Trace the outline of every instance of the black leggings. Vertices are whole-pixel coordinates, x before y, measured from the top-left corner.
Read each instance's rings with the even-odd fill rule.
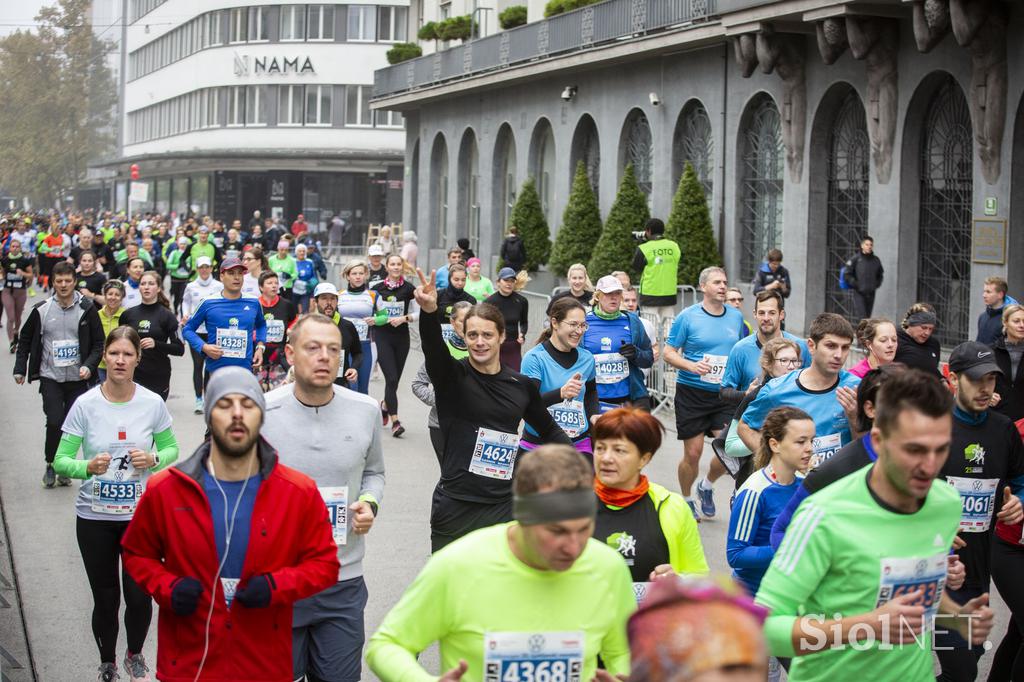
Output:
[[[205,354],[195,351],[190,344],[189,348],[193,363],[193,384],[195,395],[197,399],[203,397],[204,387],[204,382]],[[204,343],[207,342],[207,334],[198,334]]]
[[[939,626],[934,634],[935,652],[941,667],[941,672],[936,678],[937,682],[974,682],[978,674],[978,663],[986,650],[981,646],[972,646],[958,633],[947,626]],[[958,604],[966,604],[969,600],[982,595],[980,590],[963,588],[956,591],[948,591],[948,595]]]
[[[384,403],[386,411],[391,415],[398,415],[398,403],[397,390],[410,348],[410,339],[409,332],[406,328],[399,331],[389,331],[376,334],[377,360],[385,379],[385,386]]]
[[[92,628],[102,663],[116,663],[116,646],[119,629],[119,615],[122,584],[125,601],[125,624],[128,651],[133,654],[142,652],[152,617],[152,601],[121,565],[121,582],[119,583],[118,566],[121,553],[121,539],[128,526],[129,521],[105,521],[77,518],[76,530],[78,542],[94,601],[92,616]]]
[[[188,280],[178,280],[171,277],[171,284],[170,289],[173,301],[173,312],[177,315],[181,314],[182,303],[185,289],[188,283]]]
[[[1006,634],[995,652],[989,677],[989,682],[1006,682],[1024,680],[1024,582],[1020,579],[1024,571],[1024,547],[1010,544],[998,538],[993,538],[992,577],[998,591],[1010,610],[1012,615],[1008,625]]]

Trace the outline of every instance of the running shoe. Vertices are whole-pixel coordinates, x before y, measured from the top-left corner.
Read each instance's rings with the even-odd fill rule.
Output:
[[[35,288],[31,287],[28,290],[28,296],[33,298],[36,294]]]
[[[57,477],[57,484],[62,487],[70,486],[72,481],[69,477],[61,475]]]
[[[700,502],[702,515],[709,519],[714,517],[716,513],[716,509],[713,497],[713,489],[706,490],[701,486],[707,479],[703,479],[695,485]]]
[[[129,656],[127,651],[123,662],[125,671],[128,675],[131,682],[151,682],[151,677],[147,674],[149,670],[146,664],[144,657],[141,653]]]
[[[108,662],[109,663],[103,663],[99,668],[98,682],[112,682],[120,679],[117,670],[116,664]]]
[[[392,436],[396,438],[400,437],[405,433],[405,429],[397,419],[392,422]]]
[[[54,488],[56,481],[56,475],[54,470],[52,464],[47,464],[46,470],[43,477],[42,482],[45,488]]]
[[[15,340],[10,342],[10,353],[12,354],[16,353],[17,348],[18,344],[17,340]]]
[[[700,522],[701,519],[697,511],[696,506],[694,501],[690,500],[686,500],[687,504],[689,507],[695,521]]]
[[[195,399],[194,414],[202,414],[204,410],[204,401],[202,397],[199,397]]]
[[[386,426],[389,421],[389,414],[383,401],[381,401],[380,406],[381,413],[382,417],[382,425]]]

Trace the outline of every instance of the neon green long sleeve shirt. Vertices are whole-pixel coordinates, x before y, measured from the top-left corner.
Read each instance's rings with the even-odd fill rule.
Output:
[[[580,633],[583,641],[581,680],[593,679],[599,654],[608,672],[628,674],[630,663],[625,621],[636,608],[629,571],[617,552],[593,539],[570,569],[561,572],[536,570],[523,564],[510,550],[508,536],[509,524],[501,524],[474,532],[434,554],[371,639],[367,653],[368,664],[383,682],[424,682],[437,679],[420,666],[415,656],[436,641],[440,644],[442,673],[456,666],[461,658],[469,663],[464,682],[484,680],[485,634],[522,633],[533,635],[556,633]]]

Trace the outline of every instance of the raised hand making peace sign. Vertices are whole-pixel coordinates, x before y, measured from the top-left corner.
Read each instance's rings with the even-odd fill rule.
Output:
[[[432,313],[437,310],[437,290],[435,285],[436,277],[436,270],[432,270],[429,279],[424,274],[420,268],[417,268],[416,272],[421,285],[415,289],[414,294],[417,303],[423,312]]]

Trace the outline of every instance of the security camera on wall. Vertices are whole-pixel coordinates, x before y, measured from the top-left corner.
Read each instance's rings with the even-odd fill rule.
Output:
[[[570,101],[574,98],[577,93],[577,86],[568,86],[563,89],[561,95],[561,99],[566,102]]]
[[[649,97],[650,103],[654,106],[660,106],[661,102],[659,95],[655,92],[650,92]]]

